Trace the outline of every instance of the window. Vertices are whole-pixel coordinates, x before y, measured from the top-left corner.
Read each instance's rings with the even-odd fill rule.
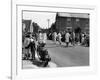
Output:
[[[81,21],[77,18],[76,21],[77,22]]]

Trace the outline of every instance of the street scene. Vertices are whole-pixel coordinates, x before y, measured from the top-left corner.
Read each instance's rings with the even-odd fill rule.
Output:
[[[73,13],[53,12],[41,12],[27,11],[23,11],[22,28],[22,68],[25,69],[45,68],[49,68],[66,67],[74,67],[89,66],[89,55],[90,57],[89,48],[90,44],[89,43],[89,14],[87,13]]]

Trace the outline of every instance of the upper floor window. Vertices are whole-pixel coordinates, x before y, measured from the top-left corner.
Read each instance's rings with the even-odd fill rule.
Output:
[[[70,22],[71,20],[71,18],[67,18],[67,21]]]
[[[81,21],[77,18],[76,21],[77,22]]]

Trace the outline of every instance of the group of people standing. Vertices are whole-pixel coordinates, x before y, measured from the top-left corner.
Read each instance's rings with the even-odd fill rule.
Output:
[[[65,42],[66,43],[66,47],[70,46],[69,45],[69,43],[73,46],[75,46],[77,44],[84,45],[88,45],[89,47],[89,35],[85,34],[86,33],[75,34],[75,32],[71,32],[68,31],[64,32],[60,32],[56,33],[58,32],[53,32],[52,35],[52,39],[55,43],[58,42],[61,46],[62,42]]]
[[[22,46],[23,46],[22,50],[23,48],[22,52],[23,50],[22,54],[23,52],[23,58],[30,59],[31,60],[35,60],[36,56],[36,53],[38,53],[38,46],[41,44],[45,45],[46,43],[47,38],[46,33],[44,33],[38,32],[40,33],[32,34],[28,34],[25,36]]]
[[[63,37],[64,37],[65,39],[66,47],[68,47],[70,40],[70,38],[72,38],[74,43],[75,34],[74,31],[72,35],[74,36],[71,36],[71,35],[67,30],[66,33],[65,32],[64,36],[62,36],[62,33],[60,32],[59,31],[57,35],[57,32],[55,32],[52,34],[52,38],[55,43],[58,41],[61,46],[62,42]]]

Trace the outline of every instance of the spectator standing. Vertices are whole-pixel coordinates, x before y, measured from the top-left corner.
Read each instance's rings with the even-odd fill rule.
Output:
[[[82,45],[84,45],[85,36],[83,32],[81,35],[81,38],[82,36],[81,41]]]
[[[38,38],[38,42],[42,43],[43,41],[43,33],[42,35],[41,31],[39,31]]]
[[[43,43],[46,44],[47,38],[47,34],[45,33],[43,33]]]
[[[25,59],[29,59],[30,55],[30,48],[26,48],[30,43],[30,36],[28,35],[27,34],[24,40],[23,49],[23,58]]]
[[[72,32],[72,43],[74,47],[75,44],[75,32]]]
[[[30,39],[30,43],[29,44],[26,48],[26,49],[29,48],[30,48],[31,54],[31,60],[35,60],[35,53],[36,47],[35,42],[35,38],[31,37]]]
[[[69,40],[70,36],[69,32],[66,32],[65,37],[66,46],[67,48],[69,44]]]
[[[58,36],[58,41],[61,46],[61,37],[62,39],[61,34],[59,31]]]
[[[57,37],[57,33],[55,31],[53,34],[53,39],[56,44]]]

